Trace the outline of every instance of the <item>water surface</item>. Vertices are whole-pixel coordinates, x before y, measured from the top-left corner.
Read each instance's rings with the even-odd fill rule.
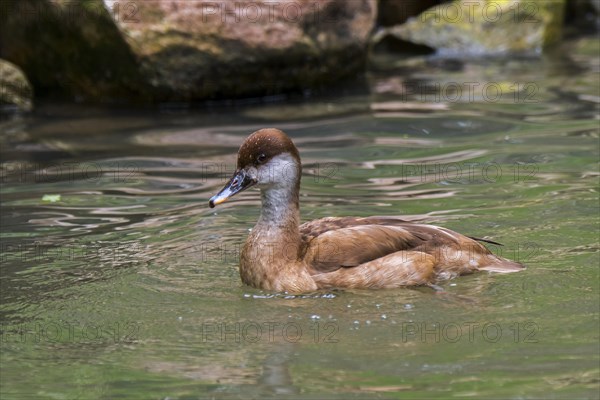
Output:
[[[153,112],[45,104],[32,116],[4,121],[0,138],[2,162],[1,378],[3,398],[155,398],[159,399],[272,397],[277,398],[599,398],[598,120],[599,110],[597,40],[570,41],[566,50],[539,59],[452,61],[436,59],[413,61],[381,57],[369,77],[371,93],[280,103],[197,110],[170,105]],[[224,184],[234,169],[236,149],[250,132],[269,125],[284,129],[299,146],[304,166],[301,195],[303,221],[326,216],[399,215],[438,224],[472,236],[485,237],[505,244],[491,247],[494,252],[527,264],[526,272],[508,275],[477,274],[441,283],[442,291],[425,288],[376,291],[327,291],[297,297],[271,293],[242,286],[236,268],[240,247],[258,215],[259,195],[254,189],[211,211],[206,201]]]

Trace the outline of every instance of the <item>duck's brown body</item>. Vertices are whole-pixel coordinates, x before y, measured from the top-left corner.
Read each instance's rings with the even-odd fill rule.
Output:
[[[249,235],[241,253],[240,274],[243,282],[251,286],[268,290],[296,293],[326,288],[389,288],[430,284],[436,281],[482,270],[501,272],[515,272],[523,269],[522,265],[496,256],[475,240],[441,227],[408,222],[393,217],[341,218],[326,218],[299,225],[299,191],[301,166],[298,152],[289,138],[281,131],[274,129],[263,129],[252,134],[241,146],[238,157],[238,170],[228,185],[210,200],[211,207],[254,184],[260,186],[263,207],[259,220]]]

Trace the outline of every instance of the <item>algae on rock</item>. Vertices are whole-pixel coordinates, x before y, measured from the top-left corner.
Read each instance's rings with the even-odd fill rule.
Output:
[[[454,0],[431,8],[402,24],[381,31],[373,38],[376,43],[389,34],[399,39],[435,48],[442,54],[467,55],[534,54],[542,53],[543,48],[560,40],[564,14],[565,0]]]

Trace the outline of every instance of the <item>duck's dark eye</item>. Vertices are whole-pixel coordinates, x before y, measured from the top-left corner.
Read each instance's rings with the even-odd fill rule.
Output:
[[[258,163],[263,163],[266,159],[267,158],[265,154],[262,154],[258,155],[257,159]]]

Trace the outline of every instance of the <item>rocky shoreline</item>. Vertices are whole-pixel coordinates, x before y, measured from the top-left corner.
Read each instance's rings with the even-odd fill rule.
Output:
[[[3,70],[1,104],[11,104],[23,111],[31,110],[34,97],[59,97],[77,102],[124,103],[192,102],[219,99],[256,97],[305,92],[342,84],[364,75],[371,54],[375,51],[411,51],[411,46],[420,46],[433,52],[459,57],[498,55],[538,55],[561,39],[565,11],[575,13],[573,5],[567,0],[456,0],[451,2],[399,0],[252,0],[226,1],[140,0],[128,1],[98,0],[3,0],[0,18],[0,66]],[[577,15],[597,20],[600,1],[578,1]]]

